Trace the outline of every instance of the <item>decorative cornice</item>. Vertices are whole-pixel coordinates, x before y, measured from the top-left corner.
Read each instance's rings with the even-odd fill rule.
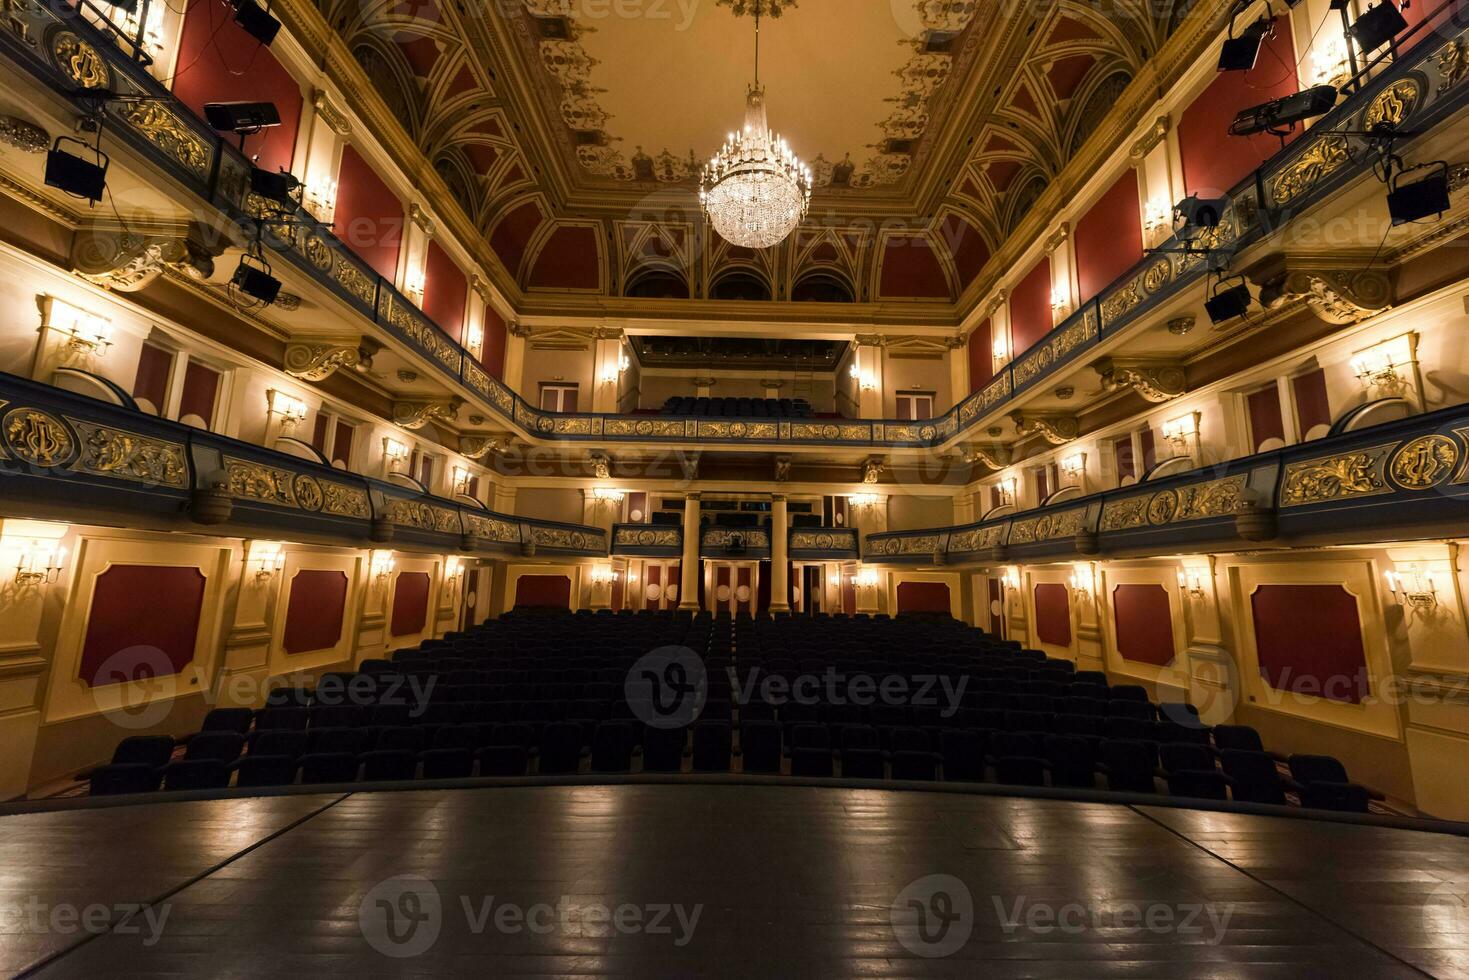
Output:
[[[410,218],[414,224],[429,237],[435,236],[437,228],[434,221],[425,210],[416,202],[411,202],[409,212]]]
[[[965,448],[964,461],[970,464],[981,463],[990,469],[996,471],[1004,469],[1010,465],[1012,458],[1011,450],[1007,446],[997,445],[986,447],[972,445]]]
[[[1049,252],[1053,252],[1068,240],[1070,232],[1069,223],[1063,222],[1046,240],[1044,244],[1045,251]]]
[[[1393,291],[1391,279],[1385,272],[1306,268],[1288,268],[1284,274],[1265,283],[1261,290],[1261,303],[1272,309],[1303,300],[1321,320],[1338,325],[1354,324],[1385,311],[1393,306]]]
[[[1140,138],[1134,141],[1129,152],[1130,158],[1134,160],[1142,160],[1152,152],[1166,137],[1171,127],[1171,121],[1168,116],[1160,116],[1155,121]]]
[[[491,436],[461,436],[459,453],[470,460],[480,460],[489,455],[499,455],[504,453],[508,450],[511,439],[507,433]]]
[[[313,92],[312,104],[318,116],[335,132],[341,136],[350,136],[352,131],[351,121],[346,114],[333,103],[325,91],[319,89]]]
[[[300,380],[319,382],[333,375],[341,368],[357,368],[362,362],[362,352],[356,339],[348,341],[315,343],[292,342],[287,345],[283,360],[283,369],[289,375]]]
[[[1109,393],[1132,389],[1149,402],[1159,404],[1173,399],[1186,392],[1186,375],[1182,365],[1170,362],[1126,359],[1108,357],[1095,362],[1092,367],[1100,375],[1103,390]]]
[[[1037,434],[1053,445],[1062,445],[1076,438],[1079,433],[1079,422],[1075,416],[1043,413],[1028,413],[1021,411],[1014,411],[1010,416],[1015,425],[1017,433],[1021,438]]]
[[[393,421],[398,425],[411,430],[417,430],[432,422],[437,424],[452,425],[456,422],[458,413],[464,403],[463,399],[455,397],[445,401],[401,401],[393,403]]]
[[[887,466],[885,457],[872,456],[862,462],[862,482],[867,485],[874,485],[878,483],[881,475]]]

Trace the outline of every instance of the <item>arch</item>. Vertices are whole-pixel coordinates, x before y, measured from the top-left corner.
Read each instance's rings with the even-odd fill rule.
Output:
[[[672,267],[656,264],[647,264],[634,271],[629,277],[622,295],[629,297],[651,299],[690,299],[689,284],[686,277]]]
[[[772,299],[773,291],[770,282],[751,270],[740,268],[725,272],[710,285],[710,298],[720,300],[755,301],[768,301]]]
[[[1044,508],[1065,501],[1080,498],[1084,495],[1080,487],[1072,485],[1060,488],[1047,496],[1040,506]]]
[[[53,372],[52,384],[61,389],[74,392],[134,411],[142,411],[131,394],[109,379],[81,369],[69,367],[62,367]]]
[[[1034,173],[1026,179],[1012,195],[1007,212],[1006,227],[1012,233],[1048,188],[1050,180],[1041,173]]]
[[[1065,143],[1067,159],[1075,156],[1111,110],[1132,80],[1132,74],[1125,69],[1118,69],[1102,77],[1079,105],[1069,121],[1070,133]]]
[[[793,285],[791,291],[791,301],[804,302],[855,303],[855,291],[845,276],[835,270],[823,269],[803,274]]]
[[[481,204],[476,198],[476,179],[473,171],[464,157],[462,151],[455,149],[445,149],[433,160],[433,167],[448,188],[451,195],[469,217],[477,224]]]
[[[420,108],[415,97],[416,87],[412,80],[413,76],[401,54],[392,50],[372,35],[366,33],[352,46],[352,56],[368,76],[394,116],[415,139],[419,129]]]
[[[1013,504],[1003,504],[993,508],[982,516],[980,524],[1001,517],[1010,516],[1018,512],[1016,508]]]
[[[1196,466],[1192,456],[1185,455],[1168,458],[1157,463],[1143,476],[1141,482],[1148,482],[1192,471]]]
[[[1370,401],[1346,411],[1334,421],[1329,434],[1335,436],[1371,426],[1408,417],[1415,413],[1413,404],[1407,398],[1395,396]]]

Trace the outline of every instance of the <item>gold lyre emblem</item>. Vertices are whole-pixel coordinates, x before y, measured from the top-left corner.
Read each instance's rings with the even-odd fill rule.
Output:
[[[72,454],[73,439],[66,427],[57,419],[42,412],[30,409],[17,409],[7,415],[5,421],[5,436],[8,444],[17,457],[29,463],[44,468],[53,468],[66,462]]]
[[[1415,439],[1402,446],[1395,454],[1390,465],[1390,472],[1395,482],[1405,489],[1416,491],[1428,490],[1445,480],[1459,459],[1459,450],[1456,443],[1446,436],[1434,434]]]

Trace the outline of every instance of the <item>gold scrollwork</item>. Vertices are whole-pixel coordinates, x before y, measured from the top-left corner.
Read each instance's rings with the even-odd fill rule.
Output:
[[[183,445],[146,437],[124,430],[100,426],[81,420],[68,418],[77,432],[81,443],[81,452],[70,468],[74,471],[104,475],[154,485],[184,489],[189,484]]]
[[[1332,136],[1315,140],[1295,162],[1275,179],[1273,186],[1273,197],[1277,205],[1288,203],[1310,191],[1315,185],[1345,164],[1349,158],[1349,149],[1346,137]]]
[[[88,89],[108,89],[111,81],[110,70],[105,60],[97,49],[70,30],[60,30],[51,39],[51,53],[58,67],[80,87]]]
[[[1416,108],[1420,99],[1421,89],[1419,84],[1415,79],[1408,77],[1394,82],[1378,95],[1369,107],[1364,117],[1365,129],[1371,131],[1374,127],[1384,124],[1398,128]]]
[[[60,419],[36,409],[19,408],[11,410],[5,417],[4,424],[5,439],[15,457],[23,461],[42,468],[54,468],[67,462],[74,451],[75,443],[71,433]]]
[[[1319,503],[1333,500],[1392,493],[1383,475],[1384,461],[1395,445],[1385,445],[1357,451],[1287,465],[1281,492],[1281,504],[1285,507]]]
[[[124,103],[119,110],[120,115],[139,130],[163,151],[201,178],[207,176],[209,170],[210,154],[206,143],[184,123],[176,113],[159,102]]]
[[[227,492],[233,497],[259,500],[285,507],[295,507],[291,491],[291,481],[294,476],[291,472],[241,460],[226,458],[225,463]]]
[[[293,498],[302,509],[312,512],[320,511],[324,505],[324,494],[321,484],[314,478],[306,474],[297,474],[292,483]]]
[[[322,508],[326,513],[341,516],[366,519],[371,516],[370,504],[366,493],[360,489],[333,483],[322,483],[324,503]]]
[[[1403,488],[1412,491],[1425,491],[1431,489],[1448,478],[1458,464],[1460,453],[1458,446],[1452,439],[1444,435],[1432,434],[1411,440],[1396,451],[1388,468],[1394,482]]]

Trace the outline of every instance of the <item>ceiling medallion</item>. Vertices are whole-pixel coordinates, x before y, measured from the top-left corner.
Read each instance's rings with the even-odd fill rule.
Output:
[[[706,166],[701,177],[700,200],[707,217],[720,236],[736,246],[764,249],[780,243],[798,226],[806,214],[811,198],[812,175],[782,139],[770,130],[766,112],[764,88],[759,85],[759,23],[763,12],[779,17],[783,0],[728,0],[736,15],[753,12],[755,20],[755,83],[748,89],[745,123],[741,131],[731,134],[728,141]]]

